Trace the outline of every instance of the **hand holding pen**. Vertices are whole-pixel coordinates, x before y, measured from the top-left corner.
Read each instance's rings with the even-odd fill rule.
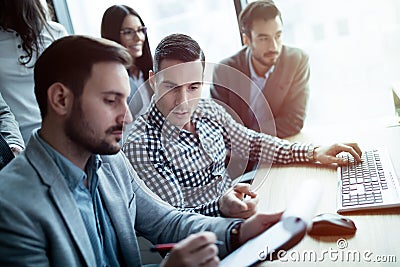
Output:
[[[168,257],[164,259],[160,266],[164,267],[187,266],[218,266],[219,261],[218,254],[218,248],[216,244],[217,240],[215,234],[211,232],[204,232],[200,233],[191,235],[187,238],[173,245],[173,247]],[[168,245],[166,249],[170,246]]]

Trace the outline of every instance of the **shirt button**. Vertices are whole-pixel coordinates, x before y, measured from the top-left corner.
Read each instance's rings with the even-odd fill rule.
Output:
[[[19,44],[17,47],[20,49],[22,46]]]
[[[17,37],[19,37],[19,34],[17,33],[14,35]]]

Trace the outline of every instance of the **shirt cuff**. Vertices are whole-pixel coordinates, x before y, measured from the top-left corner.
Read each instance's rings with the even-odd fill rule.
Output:
[[[312,143],[308,144],[293,143],[291,149],[293,154],[293,158],[295,162],[314,162],[313,153],[315,147]]]
[[[219,207],[219,201],[220,197],[219,197],[208,204],[207,210],[208,216],[219,217],[223,216],[222,215],[220,212]]]
[[[219,203],[218,205],[219,196],[218,198],[214,200],[196,207],[195,208],[191,208],[190,211],[202,214],[202,215],[214,217],[221,217],[222,215],[219,210]]]

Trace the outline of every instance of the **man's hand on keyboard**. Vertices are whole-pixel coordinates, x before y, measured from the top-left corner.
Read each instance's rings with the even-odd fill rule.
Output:
[[[314,151],[314,159],[318,162],[325,164],[330,164],[335,163],[340,165],[347,164],[347,159],[337,157],[338,153],[345,152],[350,153],[354,158],[356,162],[361,162],[361,156],[362,152],[360,148],[357,143],[338,143],[330,146],[324,146],[316,147]]]

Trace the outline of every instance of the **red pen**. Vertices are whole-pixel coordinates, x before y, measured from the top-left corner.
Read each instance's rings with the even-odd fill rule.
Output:
[[[170,251],[176,244],[177,243],[168,243],[164,244],[157,244],[151,247],[150,250],[151,252],[155,252],[166,253]],[[223,243],[225,242],[217,240],[215,243],[217,246],[221,246],[225,244]]]

